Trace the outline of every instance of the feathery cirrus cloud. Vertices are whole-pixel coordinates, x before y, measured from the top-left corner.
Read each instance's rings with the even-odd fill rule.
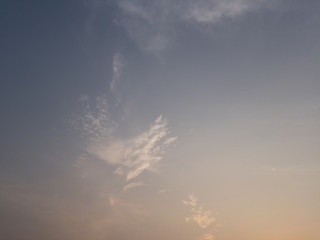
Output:
[[[131,180],[137,177],[146,170],[154,170],[156,164],[160,161],[168,146],[172,144],[178,138],[170,136],[170,132],[167,124],[167,120],[160,115],[149,127],[148,129],[132,137],[120,138],[116,136],[115,131],[119,126],[120,123],[112,120],[111,112],[109,112],[106,97],[99,97],[92,101],[84,95],[81,99],[84,104],[84,113],[76,118],[74,125],[76,130],[80,131],[80,134],[88,140],[86,148],[87,153],[108,163],[117,167],[114,172],[116,175],[125,176],[127,181]]]
[[[167,126],[167,121],[160,115],[151,125],[148,130],[141,133],[134,137],[127,139],[122,139],[114,140],[107,145],[103,143],[94,144],[88,148],[89,152],[99,158],[113,165],[118,166],[114,173],[118,175],[125,175],[127,181],[131,180],[139,176],[143,171],[153,169],[156,163],[162,159],[162,155],[165,151],[166,147],[176,140],[176,137],[169,137],[170,132]]]

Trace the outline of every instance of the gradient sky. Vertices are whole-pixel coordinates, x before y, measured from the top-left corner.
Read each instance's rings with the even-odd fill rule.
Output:
[[[16,240],[127,240],[177,240],[316,240],[320,238],[320,0],[112,0],[20,1],[0,0],[0,67],[1,92],[0,145],[0,239]]]

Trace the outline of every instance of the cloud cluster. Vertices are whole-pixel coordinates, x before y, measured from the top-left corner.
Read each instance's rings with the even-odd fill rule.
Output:
[[[170,132],[167,126],[167,120],[160,116],[152,123],[148,129],[133,137],[122,139],[118,138],[114,132],[119,127],[119,123],[112,121],[111,115],[108,109],[107,99],[104,97],[99,97],[92,101],[85,95],[80,98],[84,105],[84,113],[76,117],[73,123],[73,127],[88,141],[86,149],[87,153],[118,167],[114,172],[116,175],[125,176],[127,181],[131,180],[137,177],[146,170],[153,170],[157,162],[161,160],[166,148],[174,142],[178,138],[170,136]],[[123,190],[126,191],[139,185],[126,185]]]
[[[128,181],[134,179],[147,169],[152,169],[157,162],[161,160],[166,147],[177,139],[174,137],[169,137],[169,130],[167,127],[167,121],[160,116],[150,125],[149,129],[134,137],[129,139],[117,140],[112,141],[109,145],[99,144],[92,145],[88,150],[90,153],[103,160],[119,167],[115,170],[115,174],[120,175],[125,175]]]
[[[199,227],[202,228],[206,228],[215,222],[215,218],[212,216],[212,212],[210,211],[205,211],[202,206],[198,204],[198,200],[194,195],[190,194],[188,197],[189,199],[183,201],[183,204],[191,207],[191,211],[192,215],[191,216],[186,218],[187,223],[188,222],[193,221],[198,224]]]
[[[169,47],[174,40],[176,32],[181,24],[215,24],[225,18],[235,18],[248,12],[256,10],[279,0],[151,0],[147,1],[141,0],[119,0],[117,2],[120,12],[119,22],[127,31],[130,37],[143,49],[157,55],[162,51]]]
[[[183,204],[190,207],[190,210],[192,214],[190,217],[185,218],[186,222],[194,221],[199,227],[203,229],[207,229],[210,225],[214,223],[217,220],[212,216],[212,212],[207,210],[204,210],[202,206],[200,205],[199,205],[197,197],[196,197],[192,194],[188,195],[188,200],[183,200]],[[201,236],[198,240],[214,240],[214,238],[213,234],[209,231]]]
[[[134,216],[144,216],[148,213],[141,206],[127,202],[121,199],[121,195],[136,188],[144,185],[143,179],[139,181],[134,180],[146,170],[155,170],[156,165],[162,158],[167,148],[178,138],[170,136],[170,132],[167,126],[167,120],[161,116],[151,123],[147,129],[132,137],[124,137],[120,138],[116,131],[121,127],[121,122],[112,120],[113,116],[109,109],[107,98],[103,96],[92,99],[86,96],[82,96],[80,100],[84,106],[83,113],[76,116],[73,122],[73,126],[78,133],[85,139],[85,152],[78,157],[73,166],[81,171],[81,177],[86,178],[88,174],[84,163],[92,159],[100,159],[116,167],[113,174],[125,177],[125,183],[121,184],[121,188],[117,190],[113,190],[106,199],[109,203],[108,205],[114,216],[120,218]]]
[[[74,116],[71,122],[72,128],[79,133],[80,133],[81,137],[85,139],[92,144],[96,143],[109,136],[113,134],[112,133],[117,126],[117,123],[113,122],[110,116],[109,107],[105,96],[100,96],[92,100],[88,96],[84,95],[79,98],[83,106],[83,113],[75,115]]]

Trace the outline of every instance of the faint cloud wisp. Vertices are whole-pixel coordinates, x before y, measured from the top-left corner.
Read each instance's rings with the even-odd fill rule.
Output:
[[[161,55],[162,52],[170,47],[177,36],[177,30],[180,25],[191,24],[204,25],[213,25],[225,18],[235,18],[244,14],[270,5],[278,0],[203,0],[175,0],[171,1],[167,0],[160,1],[156,0],[145,1],[141,0],[121,0],[117,1],[120,12],[118,22],[125,28],[129,35],[137,44],[140,48],[157,56]]]
[[[123,57],[122,54],[118,53],[115,53],[113,57],[112,67],[113,73],[112,79],[110,83],[110,91],[114,94],[115,94],[117,87],[118,82],[122,73],[123,69],[125,65],[125,62]]]
[[[125,192],[132,189],[143,185],[143,183],[141,182],[133,182],[131,183],[130,183],[124,186],[122,191]]]

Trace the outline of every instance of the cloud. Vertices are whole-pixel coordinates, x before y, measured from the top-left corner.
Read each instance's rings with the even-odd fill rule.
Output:
[[[115,94],[117,86],[119,80],[125,64],[124,62],[124,58],[123,57],[120,53],[115,53],[113,57],[112,67],[113,73],[112,80],[110,83],[110,91]]]
[[[120,10],[119,22],[122,27],[126,30],[128,34],[137,44],[140,48],[157,56],[164,50],[168,48],[174,40],[173,32],[168,23],[168,19],[165,19],[165,15],[163,11],[168,7],[162,6],[165,1],[147,1],[149,2],[120,0],[117,3]]]
[[[183,14],[183,19],[184,19],[200,23],[206,23],[213,24],[219,22],[223,18],[233,18],[241,15],[247,12],[255,9],[261,6],[264,0],[257,1],[247,0],[227,0],[229,1],[221,0],[212,0],[210,1],[189,1],[188,7],[186,9]]]
[[[192,221],[196,223],[197,223],[200,228],[208,228],[211,224],[215,222],[217,220],[212,216],[212,212],[211,211],[203,210],[203,207],[198,205],[198,199],[193,195],[191,194],[187,197],[190,199],[182,201],[184,202],[182,203],[187,206],[190,206],[191,209],[190,210],[192,214],[191,216],[186,218],[186,222],[188,222]]]
[[[100,141],[111,135],[116,128],[118,124],[111,120],[111,115],[109,111],[109,107],[105,96],[99,96],[94,99],[90,99],[88,96],[84,95],[80,97],[80,101],[82,104],[83,112],[79,114],[74,114],[73,118],[71,121],[71,125],[74,130],[79,133],[81,137],[91,143],[95,143]]]
[[[86,96],[82,96],[81,101],[84,105],[84,114],[76,116],[74,121],[72,122],[73,126],[87,142],[86,152],[95,157],[117,166],[114,173],[120,176],[125,175],[128,181],[137,177],[146,170],[153,170],[157,162],[161,160],[166,148],[174,142],[178,138],[170,136],[170,132],[168,128],[166,119],[160,116],[152,123],[148,129],[133,137],[121,139],[116,136],[115,131],[120,125],[113,121],[109,111],[107,101],[105,97],[99,97],[92,101]],[[84,159],[80,159],[76,165],[77,167],[79,164]]]
[[[188,196],[189,200],[185,200],[184,199],[183,204],[188,206],[189,205],[193,207],[193,208],[197,206],[198,199],[197,201],[197,198],[193,195],[191,194]]]
[[[73,165],[81,174],[81,178],[85,178],[89,173],[85,168],[85,163],[92,159],[99,159],[115,166],[114,174],[120,176],[124,176],[127,181],[131,181],[147,170],[155,170],[155,166],[162,158],[167,149],[172,143],[176,141],[177,137],[170,136],[170,132],[167,126],[167,120],[160,115],[147,129],[132,137],[119,137],[117,133],[121,126],[121,121],[114,121],[109,108],[108,102],[106,97],[102,96],[92,99],[85,95],[79,97],[83,107],[83,112],[79,114],[74,114],[71,124],[73,128],[84,140],[85,151],[75,160]],[[113,67],[114,69],[114,80],[119,78],[121,70],[121,61],[119,55],[115,55]],[[123,192],[127,191],[142,185],[142,182],[135,182],[124,185],[122,189]]]
[[[133,182],[131,183],[130,183],[124,186],[122,191],[125,192],[134,188],[139,187],[137,186],[141,186],[144,184],[141,182]]]
[[[118,0],[117,2],[120,14],[117,21],[125,28],[131,38],[137,43],[139,47],[146,51],[150,52],[157,56],[170,47],[176,38],[177,31],[181,25],[192,25],[196,24],[200,25],[212,25],[217,23],[226,18],[236,18],[248,12],[256,10],[281,0],[160,0],[151,0],[147,1],[139,0]]]
[[[170,132],[167,126],[167,121],[160,115],[151,125],[149,129],[132,138],[121,140],[114,140],[107,144],[104,142],[92,145],[87,149],[89,153],[113,165],[118,165],[118,167],[115,171],[115,174],[120,175],[126,175],[126,179],[129,181],[139,176],[143,172],[148,169],[152,169],[157,162],[161,160],[167,146],[176,140],[176,138],[169,137]]]

